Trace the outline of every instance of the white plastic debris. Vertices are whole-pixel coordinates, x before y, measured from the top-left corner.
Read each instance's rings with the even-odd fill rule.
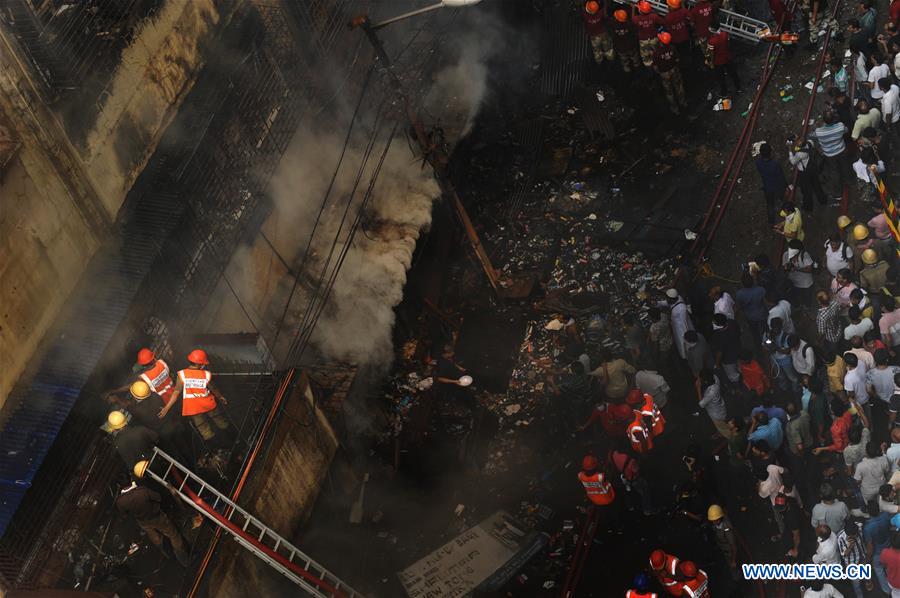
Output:
[[[685,229],[684,231],[684,235],[687,241],[688,240],[693,241],[693,240],[697,239],[697,234],[689,229]]]

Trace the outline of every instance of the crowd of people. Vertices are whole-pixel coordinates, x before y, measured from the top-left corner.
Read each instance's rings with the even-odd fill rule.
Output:
[[[786,563],[871,564],[874,578],[843,583],[823,580],[805,584],[803,596],[877,595],[900,595],[900,427],[894,423],[900,408],[900,273],[896,243],[879,189],[889,185],[900,120],[900,0],[893,0],[880,33],[875,2],[865,0],[853,5],[853,14],[826,53],[825,108],[805,138],[787,135],[776,143],[758,143],[754,149],[774,250],[744,259],[732,280],[712,285],[698,278],[649,302],[642,313],[622,317],[625,354],[581,355],[567,376],[584,377],[593,393],[602,397],[578,430],[600,429],[578,475],[590,501],[605,512],[610,526],[617,526],[623,501],[633,500],[647,516],[691,496],[697,499],[688,514],[706,522],[738,588],[744,583],[739,565],[753,556],[738,546],[723,494],[701,474],[704,452],[727,457],[729,482],[733,488],[753,487],[754,504],[772,521],[771,547]],[[741,88],[730,63],[727,35],[717,29],[716,5],[701,0],[688,9],[671,0],[666,17],[655,15],[646,1],[613,13],[611,21],[598,1],[584,4],[584,17],[598,64],[618,57],[625,72],[643,65],[659,73],[673,113],[684,107],[683,89],[677,65],[691,59],[691,44],[707,51],[724,93],[728,75]],[[691,475],[665,503],[652,495],[640,469],[651,460],[673,403],[690,412],[705,413],[716,433],[710,446],[689,446],[682,457]],[[630,596],[651,596],[653,587],[673,596],[708,596],[708,576],[692,562],[649,546],[647,568],[636,576]],[[815,18],[828,19],[825,1],[803,6],[813,31]],[[693,381],[693,397],[671,395],[670,384],[685,377]],[[784,24],[790,19],[771,1],[772,21]],[[787,165],[796,173],[796,189],[784,172]],[[717,35],[724,40],[724,53],[717,57]]]

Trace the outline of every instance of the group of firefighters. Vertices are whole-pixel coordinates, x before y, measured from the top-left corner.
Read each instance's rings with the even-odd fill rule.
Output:
[[[171,552],[163,539],[168,539],[172,552],[181,564],[186,564],[185,542],[178,528],[161,508],[159,495],[143,479],[154,447],[158,446],[189,467],[194,464],[192,448],[188,432],[183,424],[186,419],[201,438],[206,451],[231,448],[235,438],[232,427],[220,405],[227,405],[227,400],[213,383],[207,352],[195,348],[187,357],[188,365],[173,376],[169,365],[146,347],[138,351],[134,378],[123,386],[106,392],[106,400],[118,407],[109,413],[103,429],[111,435],[113,446],[128,470],[132,473],[130,486],[123,486],[115,504],[121,512],[134,518],[154,545],[167,555]],[[180,415],[169,414],[180,400]],[[199,525],[199,518],[195,518],[194,526]]]
[[[699,0],[690,10],[684,7],[681,0],[667,0],[668,12],[664,17],[654,13],[652,5],[645,0],[640,1],[630,7],[630,12],[622,8],[610,12],[609,0],[589,0],[583,4],[582,14],[593,51],[595,61],[598,65],[618,59],[623,71],[628,73],[642,65],[658,73],[671,111],[677,115],[687,106],[683,81],[679,65],[691,62],[692,42],[703,54],[706,65],[716,71],[722,97],[727,95],[726,77],[731,79],[736,93],[740,93],[741,87],[737,74],[732,65],[728,33],[719,29],[716,6],[708,0]]]

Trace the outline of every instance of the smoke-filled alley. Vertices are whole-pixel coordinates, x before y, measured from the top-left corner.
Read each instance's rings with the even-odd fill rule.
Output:
[[[768,0],[393,0],[132,0],[3,0],[0,25],[0,596],[208,597],[214,596],[423,597],[900,596],[900,335],[895,154],[900,118],[900,0]]]

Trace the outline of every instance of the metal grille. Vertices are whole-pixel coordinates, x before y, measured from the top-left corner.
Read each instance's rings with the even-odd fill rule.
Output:
[[[161,4],[163,0],[90,0],[79,2],[64,0],[51,0],[40,2],[29,0],[0,0],[4,22],[18,40],[44,86],[45,90],[52,99],[76,89],[93,88],[97,95],[109,80],[124,48],[130,44],[142,21],[151,17]]]
[[[573,5],[562,3],[549,9],[550,13],[545,19],[544,42],[545,48],[541,66],[542,75],[541,82],[541,90],[546,94],[567,98],[582,80],[592,55],[589,42],[579,15],[571,9]]]

